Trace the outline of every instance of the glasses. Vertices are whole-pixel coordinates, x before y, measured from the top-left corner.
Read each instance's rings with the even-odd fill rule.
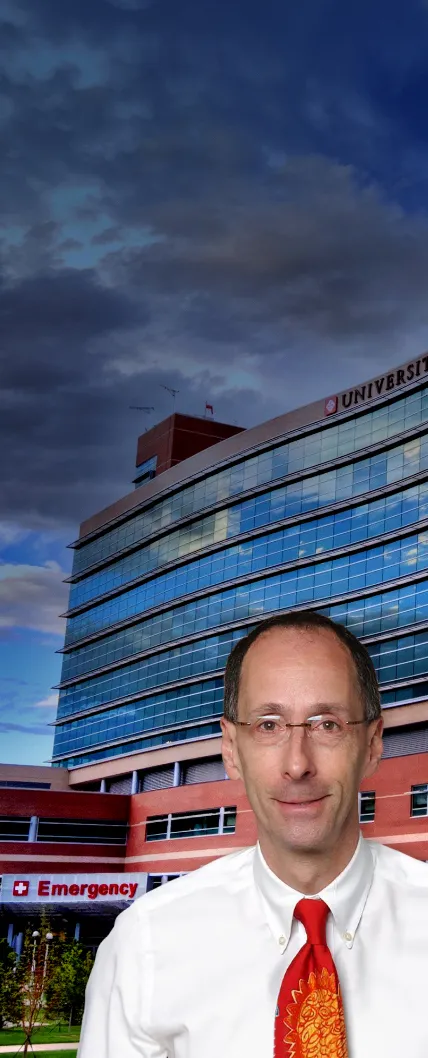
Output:
[[[298,724],[291,724],[282,717],[277,715],[269,715],[258,717],[253,721],[246,721],[232,720],[234,724],[247,728],[248,734],[255,743],[268,746],[277,745],[289,741],[291,728],[303,728],[313,744],[327,746],[334,746],[344,740],[348,734],[348,728],[369,723],[367,719],[352,721],[346,721],[332,714],[321,714],[308,718],[305,722]]]

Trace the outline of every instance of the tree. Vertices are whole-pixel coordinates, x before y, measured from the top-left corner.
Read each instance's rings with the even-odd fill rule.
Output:
[[[23,949],[15,968],[14,975],[16,982],[15,1007],[13,1020],[20,1024],[24,1032],[25,1038],[22,1048],[24,1057],[28,1054],[29,1048],[33,1051],[32,1038],[36,1025],[42,1024],[46,1019],[48,1012],[46,1008],[45,993],[55,966],[55,943],[52,947],[53,936],[46,917],[42,915],[39,929],[32,932],[30,928],[25,933]]]
[[[91,953],[85,950],[75,941],[66,941],[59,948],[46,991],[46,1001],[50,1015],[60,1020],[67,1020],[71,1026],[73,1018],[76,1023],[80,1022],[83,1014],[86,984],[93,965],[93,958]]]
[[[86,985],[93,963],[92,953],[86,951],[76,942],[53,936],[48,920],[43,914],[38,930],[26,930],[22,952],[19,960],[6,941],[0,941],[0,1026],[5,1019],[22,1027],[25,1039],[18,1052],[26,1056],[29,1051],[33,1052],[33,1037],[36,1027],[53,1018],[80,1021],[83,1013]]]
[[[13,1022],[18,1020],[20,1012],[20,985],[16,975],[16,970],[17,962],[15,953],[10,947],[6,939],[0,938],[0,1030],[6,1020]]]

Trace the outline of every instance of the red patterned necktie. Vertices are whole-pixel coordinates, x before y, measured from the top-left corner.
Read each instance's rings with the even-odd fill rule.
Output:
[[[301,899],[296,906],[294,915],[305,927],[307,940],[294,959],[284,975],[279,994],[275,1022],[274,1058],[348,1058],[348,1054],[343,1006],[337,972],[326,939],[326,922],[329,912],[328,904],[318,899]]]

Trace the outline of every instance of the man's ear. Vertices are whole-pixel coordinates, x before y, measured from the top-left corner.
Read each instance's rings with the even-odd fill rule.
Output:
[[[236,744],[236,729],[234,725],[224,717],[220,717],[220,722],[222,733],[222,743],[221,747],[223,760],[226,771],[230,779],[243,779],[239,765],[239,757]]]
[[[367,755],[366,764],[362,778],[367,778],[374,774],[378,767],[382,756],[383,748],[383,742],[382,738],[384,726],[384,720],[382,715],[377,720],[372,722],[369,726],[369,744],[367,750]]]

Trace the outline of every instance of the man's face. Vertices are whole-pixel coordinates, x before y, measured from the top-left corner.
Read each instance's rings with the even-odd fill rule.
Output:
[[[361,779],[375,771],[382,750],[381,736],[382,720],[370,724],[347,728],[345,738],[334,746],[317,745],[303,728],[291,729],[288,741],[278,745],[264,746],[252,741],[248,728],[237,727],[222,719],[224,759],[229,777],[243,779],[248,798],[256,817],[262,851],[269,850],[275,856],[288,852],[324,853],[337,849],[344,840],[358,834],[358,791]],[[262,635],[250,648],[242,666],[238,705],[238,719],[246,721],[267,714],[283,714],[290,723],[298,724],[319,713],[332,713],[346,720],[359,720],[365,716],[352,657],[334,634],[327,631],[276,628]]]

